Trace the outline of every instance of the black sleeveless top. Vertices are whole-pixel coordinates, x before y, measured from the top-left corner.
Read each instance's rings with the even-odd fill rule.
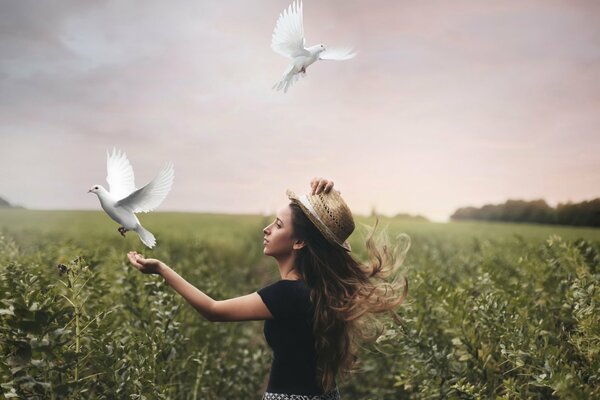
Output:
[[[267,343],[272,349],[274,354],[267,391],[273,393],[312,395],[323,394],[323,389],[316,376],[316,353],[314,347],[313,325],[312,321],[314,309],[310,300],[310,290],[302,280],[282,280],[261,289],[257,292],[273,316],[273,319],[265,320],[264,327],[264,333]]]

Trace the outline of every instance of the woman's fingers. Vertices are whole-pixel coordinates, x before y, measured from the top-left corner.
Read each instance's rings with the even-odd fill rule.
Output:
[[[320,180],[316,190],[316,194],[322,193],[325,187],[328,182],[329,181],[322,179],[324,180]]]
[[[134,259],[130,257],[129,260],[132,265],[137,269],[141,268],[141,265],[138,264],[135,259]]]
[[[145,265],[147,260],[140,255],[137,255],[136,258],[137,262],[142,266],[144,266]]]
[[[318,186],[321,179],[316,177],[312,179],[310,184],[311,186],[311,193],[312,195],[316,194],[316,191]]]
[[[313,195],[323,193],[321,192],[328,193],[333,188],[334,184],[334,182],[330,180],[323,178],[314,178],[311,182],[311,194]]]
[[[134,252],[130,252],[127,256],[131,264],[138,269],[143,268],[143,265],[141,265],[136,257],[136,254],[138,254]]]
[[[142,254],[136,253],[134,253],[133,256],[134,259],[138,265],[143,266],[145,266],[144,265],[146,261]]]

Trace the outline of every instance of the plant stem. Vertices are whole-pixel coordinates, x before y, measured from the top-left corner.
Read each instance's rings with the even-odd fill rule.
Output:
[[[77,355],[77,357],[75,369],[75,382],[79,381],[78,380],[78,366],[79,362],[80,340],[80,332],[79,315],[79,311],[78,307],[75,307],[75,313],[76,335],[76,346],[75,351]]]

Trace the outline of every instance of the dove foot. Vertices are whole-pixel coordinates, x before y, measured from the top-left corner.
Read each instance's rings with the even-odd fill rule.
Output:
[[[299,72],[305,74],[306,74],[306,67],[302,67]]]
[[[124,237],[125,237],[125,233],[128,231],[124,226],[123,228],[122,226],[118,228],[118,232]]]

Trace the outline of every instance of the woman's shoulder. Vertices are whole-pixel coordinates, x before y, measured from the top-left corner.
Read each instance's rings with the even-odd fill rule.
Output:
[[[285,279],[282,279],[276,282],[277,283],[281,283],[289,285],[299,286],[303,286],[306,287],[306,282],[302,279],[289,280]]]
[[[305,281],[300,279],[296,280],[290,280],[282,279],[263,287],[263,289],[270,288],[283,290],[300,291],[310,291],[310,289],[307,285]]]
[[[303,280],[279,280],[257,291],[258,293],[266,304],[269,305],[277,304],[277,308],[290,307],[289,311],[294,310],[310,311],[310,289]],[[274,311],[269,307],[272,313]]]

